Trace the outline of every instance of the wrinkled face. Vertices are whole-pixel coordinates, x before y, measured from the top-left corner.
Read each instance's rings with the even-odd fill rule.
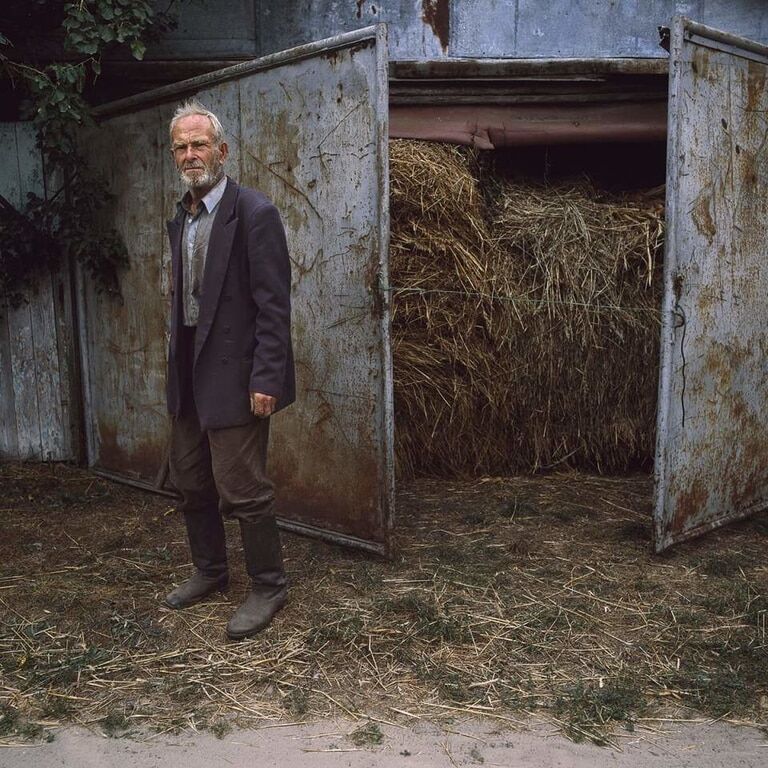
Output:
[[[223,166],[228,153],[228,146],[223,142],[217,146],[215,141],[213,128],[209,119],[204,115],[190,115],[179,119],[174,126],[172,132],[172,152],[183,183],[191,189],[202,190],[211,188],[223,175]]]

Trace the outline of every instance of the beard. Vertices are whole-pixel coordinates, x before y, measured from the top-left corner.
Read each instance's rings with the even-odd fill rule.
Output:
[[[179,175],[182,183],[191,189],[211,188],[223,177],[223,163],[221,159],[220,153],[217,149],[209,164],[201,161],[193,161],[179,168]]]

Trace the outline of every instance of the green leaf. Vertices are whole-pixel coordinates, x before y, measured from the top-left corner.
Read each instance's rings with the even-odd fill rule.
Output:
[[[131,50],[134,57],[138,60],[142,60],[144,56],[146,49],[146,45],[140,40],[133,40],[131,43]]]

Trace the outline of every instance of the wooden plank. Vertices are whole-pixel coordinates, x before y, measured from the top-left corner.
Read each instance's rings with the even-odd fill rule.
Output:
[[[61,405],[61,387],[52,282],[52,275],[46,274],[41,277],[37,290],[29,299],[30,326],[32,331],[32,343],[34,367],[34,382],[37,400],[38,429],[40,438],[40,452],[38,458],[45,460],[60,460],[66,457],[64,449],[64,428]],[[20,123],[16,127],[17,145],[22,192],[25,199],[30,192],[41,196],[45,194],[42,160],[36,145],[36,136],[30,124]]]
[[[15,397],[13,386],[11,363],[9,332],[7,318],[8,311],[6,306],[1,306],[0,311],[2,315],[0,322],[0,458],[18,458],[18,437],[15,414]]]
[[[67,263],[53,277],[53,296],[60,380],[60,394],[62,414],[62,451],[61,460],[73,460],[80,461],[84,458],[81,454],[81,401],[79,381],[79,367],[77,363],[76,319],[73,309],[72,277]]]
[[[34,377],[34,343],[29,305],[25,304],[15,309],[9,308],[7,313],[8,335],[8,355],[14,404],[14,414],[17,436],[17,458],[25,459],[39,457],[41,452],[37,395]],[[26,201],[26,187],[24,176],[28,169],[19,162],[18,134],[15,124],[9,124],[8,145],[14,149],[7,156],[7,175],[11,181],[6,198],[17,208],[22,209]]]
[[[37,394],[39,426],[41,446],[40,458],[45,461],[60,460],[67,458],[65,446],[65,426],[63,418],[61,400],[61,383],[59,363],[57,333],[53,295],[52,276],[47,274],[41,278],[38,292],[30,300],[30,315],[33,334],[35,383]]]
[[[39,416],[35,375],[34,344],[31,311],[28,303],[8,312],[11,368],[15,401],[16,423],[18,434],[18,457],[22,459],[40,458],[42,454]]]
[[[74,308],[74,294],[73,290],[74,274],[69,262],[63,263],[52,277],[52,294],[60,383],[60,397],[62,420],[62,445],[60,459],[82,461],[82,412],[76,324],[77,320]],[[62,182],[60,172],[54,174],[46,173],[44,178],[46,186],[46,194],[49,198],[60,189]]]
[[[15,398],[11,360],[10,334],[8,320],[9,309],[4,304],[0,308],[0,458],[18,458],[18,437],[15,413]],[[6,149],[0,158],[0,194],[13,204],[18,205],[20,192],[18,166],[16,159],[16,139],[14,126],[10,124],[0,124],[0,144]]]

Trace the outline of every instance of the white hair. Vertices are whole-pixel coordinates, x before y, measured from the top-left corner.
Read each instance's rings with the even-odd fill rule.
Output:
[[[169,129],[169,134],[172,141],[173,139],[173,131],[176,124],[180,119],[190,116],[199,115],[207,117],[209,120],[213,129],[215,146],[219,146],[225,141],[225,135],[222,125],[217,116],[195,99],[189,99],[177,107],[170,122]]]

